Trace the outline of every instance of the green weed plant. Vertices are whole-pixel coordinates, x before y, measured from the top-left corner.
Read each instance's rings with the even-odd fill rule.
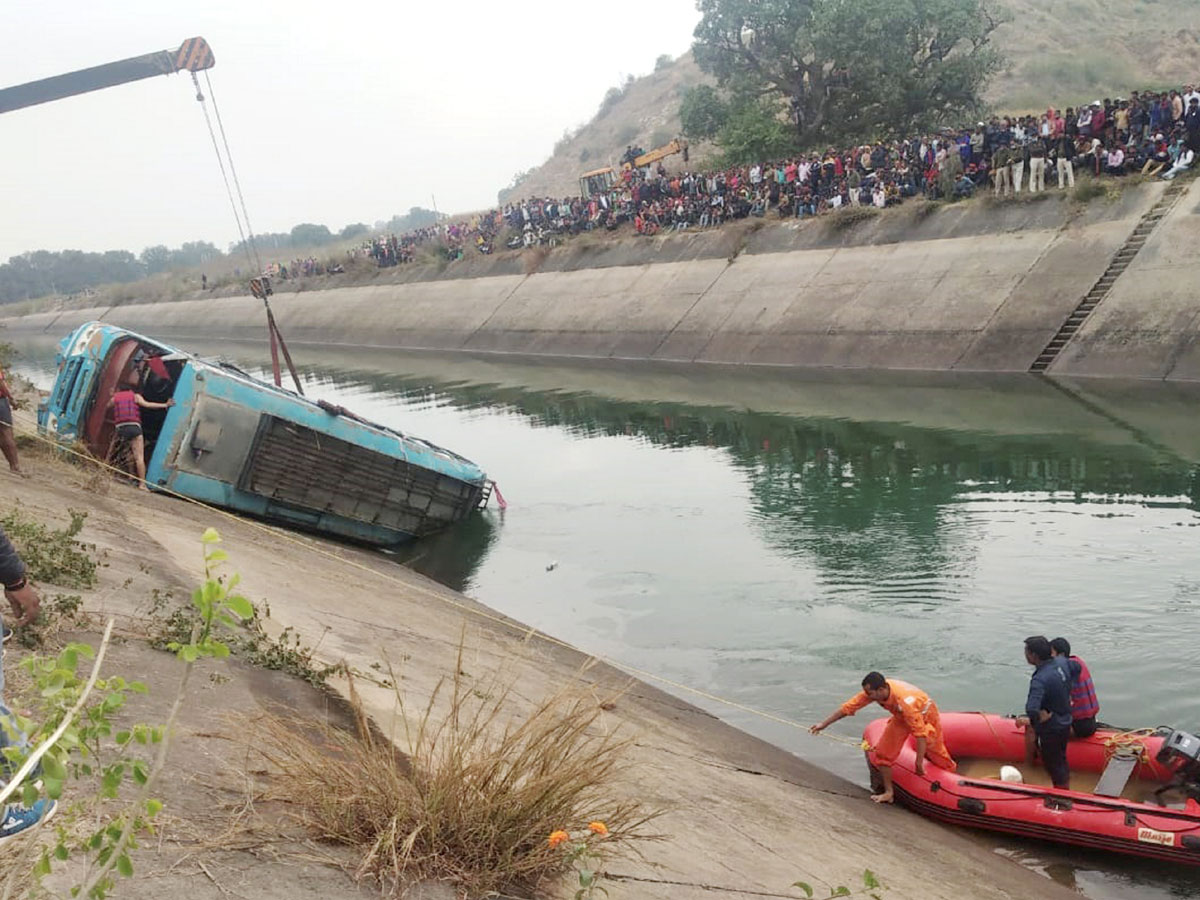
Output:
[[[117,876],[130,877],[134,871],[130,852],[138,847],[139,838],[154,834],[154,822],[164,804],[152,795],[153,784],[161,771],[195,663],[203,658],[220,659],[231,655],[226,633],[254,616],[251,601],[235,591],[241,577],[217,574],[228,555],[216,546],[221,536],[211,527],[203,533],[205,579],[190,597],[195,613],[188,635],[165,645],[180,660],[181,676],[167,722],[162,725],[135,724],[118,728],[115,719],[131,693],[147,693],[148,685],[116,676],[96,680],[90,689],[86,662],[96,657],[96,651],[85,643],[70,643],[55,656],[32,655],[21,662],[40,701],[39,722],[17,717],[16,726],[29,737],[29,747],[39,747],[63,729],[41,758],[41,779],[32,777],[22,786],[20,800],[29,806],[43,796],[61,801],[69,784],[85,785],[82,797],[71,805],[76,810],[96,809],[101,823],[80,836],[72,833],[66,824],[56,825],[54,839],[48,844],[29,840],[23,849],[24,854],[41,853],[31,871],[38,880],[51,873],[55,864],[83,859],[83,879],[70,890],[73,897],[105,898],[114,890]],[[16,745],[3,749],[4,761],[14,771],[24,764],[28,751]],[[131,781],[137,794],[112,815],[103,801],[116,800]],[[9,896],[21,868],[12,867],[3,890]],[[83,517],[73,514],[71,537],[78,532]],[[11,724],[6,724],[10,739],[17,738]],[[153,760],[144,759],[146,751],[153,751]]]

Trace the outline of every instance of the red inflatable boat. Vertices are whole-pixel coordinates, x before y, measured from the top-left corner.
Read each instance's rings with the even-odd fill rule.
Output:
[[[1186,732],[1161,729],[1154,733],[1101,730],[1088,739],[1070,741],[1068,752],[1072,790],[1054,789],[1040,763],[1031,768],[1024,763],[1024,733],[1010,716],[962,712],[941,714],[946,745],[958,764],[958,771],[950,773],[926,761],[924,777],[914,774],[915,746],[911,736],[892,770],[897,801],[925,816],[950,823],[1017,834],[1035,838],[1191,864],[1200,864],[1200,739]],[[864,740],[873,746],[885,727],[887,718],[872,721],[864,731]],[[1000,766],[1014,766],[1020,771],[1021,783],[1000,780]],[[874,787],[880,784],[873,751],[867,752]]]

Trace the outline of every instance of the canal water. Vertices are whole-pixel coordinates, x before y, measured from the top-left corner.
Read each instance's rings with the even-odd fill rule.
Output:
[[[1200,391],[1159,385],[1056,384],[1046,380],[840,375],[606,364],[572,365],[298,347],[306,392],[453,449],[485,466],[509,503],[397,556],[397,560],[588,652],[801,724],[818,721],[854,692],[864,672],[874,668],[922,686],[943,708],[1019,712],[1030,676],[1021,645],[1027,635],[1066,636],[1094,673],[1104,720],[1132,727],[1164,724],[1200,731],[1197,649],[1200,626]],[[1188,871],[989,837],[990,845],[1096,898],[1197,896],[1200,878]],[[866,774],[858,751],[733,707],[687,696],[728,721],[862,784]],[[33,346],[16,368],[45,386],[52,377],[52,350]],[[259,375],[265,363],[260,349],[226,345],[222,354]],[[831,729],[856,737],[866,716]]]

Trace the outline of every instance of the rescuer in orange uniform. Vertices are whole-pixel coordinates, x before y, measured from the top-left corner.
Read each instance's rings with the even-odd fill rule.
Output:
[[[878,672],[870,672],[862,681],[863,690],[842,705],[822,722],[809,728],[815,735],[834,723],[875,702],[893,714],[875,748],[876,766],[882,777],[884,789],[881,793],[872,795],[872,800],[879,803],[894,802],[892,768],[910,734],[916,739],[916,774],[923,777],[925,759],[944,769],[955,772],[957,765],[946,748],[937,707],[925,692],[903,681],[888,679]]]

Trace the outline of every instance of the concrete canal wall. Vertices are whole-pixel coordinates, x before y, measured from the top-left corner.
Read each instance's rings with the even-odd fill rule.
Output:
[[[702,234],[607,242],[584,238],[544,255],[470,258],[441,270],[416,266],[395,273],[393,283],[278,294],[272,303],[288,341],[461,352],[818,367],[1026,372],[1118,253],[1126,254],[1136,228],[1155,222],[1148,239],[1050,368],[1051,373],[1200,380],[1200,215],[1200,183],[1192,184],[1161,219],[1146,217],[1163,196],[1164,182],[1130,186],[1119,197],[1078,205],[1059,195],[1001,205],[986,200],[940,208],[917,203],[855,222],[841,214],[791,227],[753,221]],[[210,297],[173,303],[101,307],[6,320],[9,330],[64,335],[81,322],[97,318],[166,339],[264,339],[262,304],[248,297]]]

